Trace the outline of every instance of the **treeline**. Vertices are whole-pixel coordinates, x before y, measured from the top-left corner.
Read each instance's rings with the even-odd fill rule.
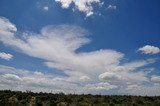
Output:
[[[28,91],[24,92],[18,91],[5,90],[1,90],[0,93],[0,106],[160,106],[160,96],[148,97],[150,96],[121,96],[115,95],[111,96],[105,95],[93,95],[89,94],[85,95],[83,94],[79,95],[75,94],[70,94],[66,95],[63,93],[54,94],[52,93],[45,93],[39,92],[41,93],[35,93]]]

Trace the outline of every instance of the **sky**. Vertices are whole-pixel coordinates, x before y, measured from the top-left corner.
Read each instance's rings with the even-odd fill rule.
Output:
[[[160,0],[11,0],[1,0],[0,3],[0,90],[5,90],[7,89],[19,91],[48,92],[58,93],[58,92],[82,94],[124,95],[150,95],[148,96],[160,95],[160,18],[159,7]]]

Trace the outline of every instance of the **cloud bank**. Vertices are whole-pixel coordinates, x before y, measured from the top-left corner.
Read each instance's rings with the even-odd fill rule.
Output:
[[[94,51],[86,52],[77,52],[78,49],[91,42],[91,40],[87,37],[90,33],[88,31],[78,26],[69,25],[49,26],[43,27],[39,33],[30,33],[32,32],[25,33],[21,33],[22,37],[17,37],[17,29],[15,25],[11,23],[8,19],[1,17],[0,20],[0,41],[5,45],[12,47],[17,50],[28,55],[33,57],[42,59],[47,67],[52,69],[56,69],[64,72],[67,76],[59,75],[60,76],[52,75],[44,75],[43,73],[26,71],[23,70],[16,72],[21,69],[16,69],[12,67],[5,66],[1,66],[0,71],[2,78],[0,82],[1,84],[1,88],[9,88],[21,90],[30,89],[34,91],[46,91],[48,92],[52,90],[57,91],[59,90],[68,93],[75,91],[77,93],[90,93],[95,94],[104,93],[102,94],[113,93],[116,89],[117,94],[128,93],[134,94],[134,92],[142,95],[146,95],[146,93],[141,92],[141,88],[151,91],[156,87],[160,87],[159,85],[149,87],[155,83],[149,79],[148,74],[151,70],[146,71],[142,71],[143,67],[149,64],[156,62],[156,60],[154,59],[138,60],[125,63],[121,62],[125,56],[123,53],[113,50],[107,49],[103,49]],[[158,90],[153,93],[147,93],[147,94],[152,95],[160,94]],[[131,87],[135,85],[139,86],[139,90],[133,87]],[[6,86],[5,81],[7,81],[7,85]],[[9,71],[3,71],[7,69]],[[15,86],[11,86],[10,83]],[[9,81],[13,78],[14,80]],[[148,85],[144,84],[148,83]],[[20,86],[17,88],[16,86]],[[28,85],[30,86],[28,89]]]

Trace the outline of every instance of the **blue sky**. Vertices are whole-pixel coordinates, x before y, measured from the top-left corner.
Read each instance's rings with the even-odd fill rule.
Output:
[[[0,83],[0,89],[29,90],[37,92],[41,91],[48,92],[52,91],[59,92],[73,93],[73,89],[77,93],[88,93],[97,94],[101,93],[106,94],[117,94],[150,95],[160,95],[160,69],[160,63],[159,59],[160,55],[160,13],[159,0],[106,0],[85,0],[77,2],[76,0],[16,0],[12,1],[8,0],[1,0],[0,3],[0,74],[1,78]]]

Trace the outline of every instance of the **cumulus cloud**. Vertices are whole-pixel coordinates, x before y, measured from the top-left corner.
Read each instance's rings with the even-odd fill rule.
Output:
[[[106,73],[103,73],[99,75],[99,79],[104,81],[107,80],[120,80],[121,78],[121,76],[116,74],[117,73],[108,72],[104,72]]]
[[[146,61],[144,60],[142,61],[135,61],[128,63],[124,63],[126,64],[116,66],[111,68],[106,68],[106,72],[102,73],[98,76],[99,80],[104,82],[105,81],[118,84],[118,85],[130,83],[134,84],[136,83],[140,83],[147,82],[150,80],[147,77],[147,76],[150,71],[141,71],[139,70],[138,72],[138,68],[143,67],[148,64],[151,64],[152,62],[152,60],[148,60],[150,61],[146,60]]]
[[[147,85],[149,86],[143,85],[131,84],[127,86],[121,87],[119,87],[119,85],[112,84],[107,82],[103,82],[87,83],[83,85],[75,80],[70,80],[70,77],[66,77],[58,76],[54,74],[46,73],[45,74],[41,72],[37,71],[33,72],[33,71],[18,69],[11,67],[0,65],[0,78],[1,76],[0,83],[0,88],[1,90],[6,89],[19,90],[23,91],[30,90],[34,92],[53,92],[76,93],[89,93],[96,94],[103,93],[103,95],[106,91],[110,90],[110,91],[118,88],[118,93],[116,94],[124,94],[143,95],[156,95],[160,94],[159,89],[160,85],[157,84],[153,85]]]
[[[69,89],[71,87],[75,87],[75,89],[77,85],[66,80],[68,79],[64,78],[63,79],[63,80],[59,80],[57,79],[62,79],[56,75],[52,74],[45,74],[41,72],[35,71],[35,72],[27,70],[17,69],[13,67],[11,67],[0,65],[0,78],[1,76],[0,83],[0,87],[1,91],[3,89],[22,90],[21,91],[31,90],[35,92],[41,92],[39,91],[47,92],[51,92],[51,90],[55,91],[56,92],[60,92],[64,91],[66,93],[72,93],[74,92]],[[65,89],[62,88],[64,87]]]
[[[72,3],[76,6],[74,7],[80,11],[85,13],[87,17],[93,15],[94,14],[93,5],[94,4],[102,5],[104,3],[100,1],[102,0],[55,0],[56,2],[61,3],[63,9],[64,8],[69,8]]]
[[[18,37],[16,32],[17,30],[16,26],[7,19],[0,17],[0,41],[5,45],[12,47],[20,52],[21,52],[33,57],[42,59],[45,65],[52,69],[56,69],[64,72],[65,76],[63,75],[51,75],[45,74],[41,72],[32,72],[24,70],[14,69],[13,67],[1,66],[0,70],[0,74],[3,78],[0,82],[1,83],[0,88],[3,89],[8,88],[9,90],[12,86],[8,84],[17,84],[20,86],[14,88],[17,90],[24,90],[28,89],[34,91],[45,91],[49,92],[51,90],[65,92],[69,93],[74,91],[77,93],[94,93],[95,90],[97,94],[98,93],[103,92],[108,90],[124,88],[124,90],[129,83],[133,85],[138,84],[143,85],[143,83],[149,82],[148,73],[138,69],[157,61],[154,59],[140,60],[124,63],[120,61],[125,57],[123,53],[114,50],[108,49],[103,49],[94,51],[86,52],[78,52],[77,50],[92,41],[87,37],[90,33],[84,29],[78,26],[69,25],[49,26],[43,27],[39,33],[30,33],[32,32],[25,33],[25,38],[21,32],[22,37]],[[14,80],[11,81],[11,79],[17,79],[14,83]],[[5,79],[7,82],[6,84]]]
[[[35,71],[34,73],[33,71],[17,69],[13,67],[11,67],[0,65],[0,78],[1,76],[0,83],[0,89],[6,89],[19,90],[23,91],[30,90],[34,92],[42,92],[40,91],[47,92],[54,92],[75,93],[95,93],[95,90],[97,94],[102,90],[108,90],[113,89],[117,87],[116,85],[112,85],[108,83],[107,82],[103,83],[88,84],[82,85],[73,79],[71,82],[70,77],[63,77],[52,74],[45,74],[41,72]],[[5,70],[5,71],[3,71],[1,70]],[[8,71],[6,71],[6,70],[10,70]]]
[[[13,55],[8,53],[2,52],[0,52],[0,58],[7,60],[9,60],[13,58]]]
[[[154,46],[148,45],[145,46],[140,48],[137,50],[145,54],[156,54],[160,53],[160,48]]]

